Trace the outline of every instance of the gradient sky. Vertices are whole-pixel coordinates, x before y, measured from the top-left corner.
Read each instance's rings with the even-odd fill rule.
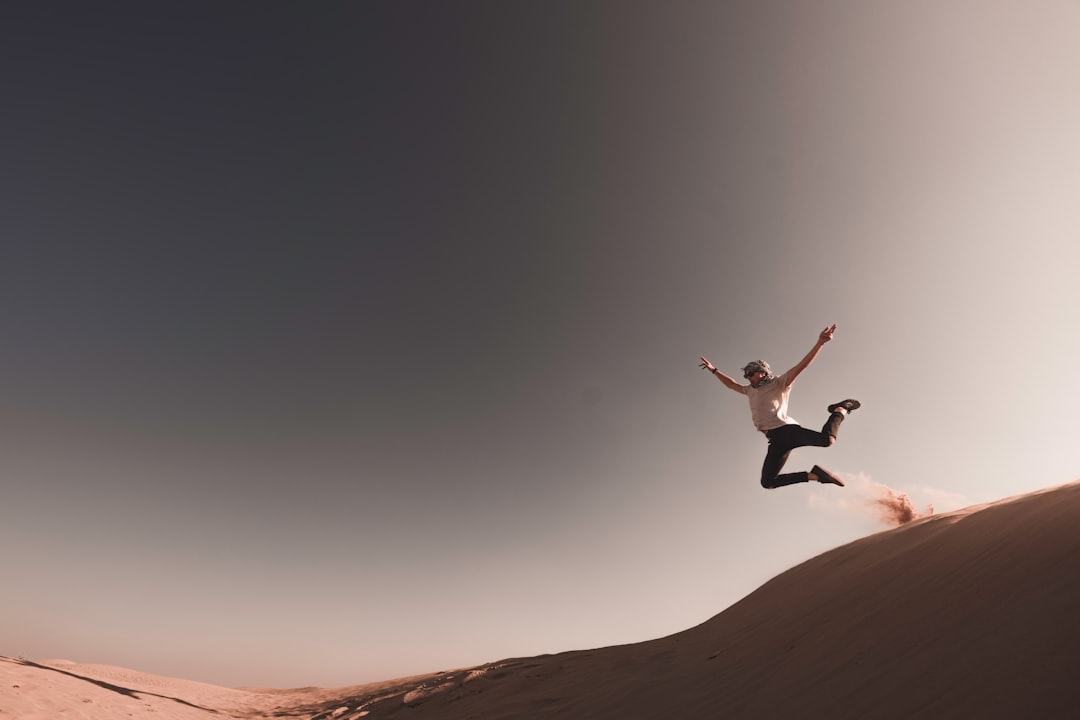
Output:
[[[340,686],[521,656],[646,640],[697,625],[801,560],[884,528],[861,504],[875,482],[942,511],[1080,479],[1075,443],[1080,359],[1080,3],[1062,0],[744,2],[29,3],[5,12],[0,315],[4,385],[0,440],[1,654],[111,664],[223,685]],[[833,448],[795,451],[790,471],[818,462],[852,481],[847,489],[805,484],[766,493],[757,483],[765,448],[744,402],[696,367],[701,354],[730,374],[754,357],[790,368],[831,322],[840,328],[792,393],[792,416],[818,427],[830,401],[862,399]]]

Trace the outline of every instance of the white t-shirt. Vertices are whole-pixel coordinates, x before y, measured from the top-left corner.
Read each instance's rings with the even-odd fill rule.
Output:
[[[770,430],[789,424],[798,424],[795,420],[787,415],[789,396],[791,387],[787,383],[787,372],[756,388],[747,385],[747,395],[751,411],[753,424],[760,431],[764,433]]]

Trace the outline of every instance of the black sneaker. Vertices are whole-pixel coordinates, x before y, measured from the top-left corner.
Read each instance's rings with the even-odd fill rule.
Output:
[[[818,482],[824,484],[833,484],[844,487],[845,483],[838,477],[817,465],[815,465],[810,472],[818,477]]]
[[[844,409],[849,413],[861,407],[861,403],[857,400],[853,399],[848,399],[828,406],[828,412],[831,414],[835,412],[840,408]]]

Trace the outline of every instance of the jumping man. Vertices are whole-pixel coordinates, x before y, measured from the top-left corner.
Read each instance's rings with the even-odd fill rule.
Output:
[[[806,446],[829,447],[835,442],[839,426],[848,414],[860,407],[860,401],[849,399],[827,406],[830,416],[820,432],[804,428],[787,415],[790,391],[796,379],[812,362],[826,343],[831,341],[836,328],[835,324],[821,331],[816,343],[803,359],[783,375],[774,376],[768,363],[762,360],[751,361],[743,369],[743,374],[750,384],[742,385],[716,368],[703,356],[699,365],[710,372],[728,388],[748,397],[753,422],[756,428],[768,438],[768,451],[762,468],[761,483],[764,488],[771,489],[793,484],[812,481],[843,486],[842,480],[828,471],[816,465],[808,472],[780,474],[793,449]]]

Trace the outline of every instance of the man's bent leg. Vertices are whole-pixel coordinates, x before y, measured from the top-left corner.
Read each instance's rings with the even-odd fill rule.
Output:
[[[763,475],[762,484],[767,489],[772,489],[800,483],[809,482],[809,473],[805,471],[781,474],[773,477],[770,485],[765,485],[765,480]]]
[[[821,433],[803,428],[797,425],[786,425],[768,432],[769,448],[762,469],[761,484],[766,490],[809,481],[808,472],[780,474],[793,449],[809,445],[828,446],[828,437]]]
[[[791,449],[780,450],[778,446],[771,444],[762,468],[761,485],[767,489],[771,489],[801,482],[808,482],[807,472],[779,474],[790,454]]]
[[[769,451],[765,457],[765,463],[761,465],[761,488],[770,489],[810,482],[810,474],[805,472],[779,474],[794,449],[809,446],[826,448],[832,444],[832,438],[826,433],[808,429],[799,425],[785,425],[765,434],[769,439]],[[828,418],[832,422],[834,418]]]

